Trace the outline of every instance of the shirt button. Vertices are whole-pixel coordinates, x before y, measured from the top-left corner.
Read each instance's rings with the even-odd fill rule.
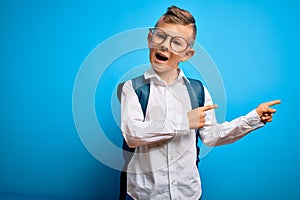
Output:
[[[173,179],[171,182],[172,185],[175,185],[176,183],[175,179],[174,181]]]

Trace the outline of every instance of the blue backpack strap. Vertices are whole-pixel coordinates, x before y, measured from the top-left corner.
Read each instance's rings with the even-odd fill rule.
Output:
[[[138,97],[139,101],[141,105],[144,116],[145,118],[145,115],[147,107],[150,91],[150,84],[149,80],[146,80],[143,75],[142,75],[132,79],[132,85]],[[125,83],[125,82],[118,84],[117,94],[118,98],[118,99],[121,103],[121,97],[122,89]]]
[[[141,105],[144,116],[144,118],[145,118],[148,101],[150,92],[150,84],[148,80],[145,80],[143,75],[142,75],[132,79],[132,86],[136,93],[138,97],[140,105]],[[135,148],[130,148],[127,144],[124,138],[123,141],[123,150],[131,152],[135,152]],[[125,160],[125,164],[126,162],[128,164],[133,155],[132,153],[128,155],[124,155]]]
[[[192,109],[196,109],[195,108],[204,106],[205,97],[204,88],[202,82],[198,80],[194,79],[188,78],[189,82],[188,81],[184,81],[186,82],[186,86],[189,94],[192,107]],[[199,156],[200,152],[200,148],[197,144],[198,144],[198,140],[200,137],[199,129],[197,129],[195,130],[196,134],[196,145],[197,151],[196,164],[198,167],[199,160],[200,162]]]
[[[147,106],[150,93],[150,82],[144,78],[144,75],[142,75],[137,77],[133,79],[132,80],[132,84],[133,88],[135,91],[137,95],[143,111],[144,116],[145,118]]]
[[[150,83],[147,79],[146,81],[143,75],[141,75],[131,80],[132,82],[132,86],[135,91],[140,103],[145,119],[148,101],[150,92]],[[127,144],[124,138],[123,137],[123,142],[122,146],[123,152],[124,162],[123,171],[121,172],[120,179],[120,191],[119,200],[124,200],[126,199],[127,191],[127,169],[129,162],[134,154],[135,148],[130,148]],[[120,83],[118,87],[118,94],[119,102],[121,99],[121,94],[124,83]]]
[[[204,106],[205,98],[204,87],[201,81],[194,79],[188,78],[188,79],[190,82],[190,84],[186,84],[191,86],[190,90],[191,89],[192,89],[194,94],[196,95],[196,99],[195,97],[192,101],[191,99],[191,103],[195,101],[199,102],[198,103],[196,106],[195,104],[193,108],[193,104],[192,107],[194,110],[195,108]],[[190,94],[191,90],[189,93],[191,98],[192,95]],[[189,91],[189,88],[188,89]]]

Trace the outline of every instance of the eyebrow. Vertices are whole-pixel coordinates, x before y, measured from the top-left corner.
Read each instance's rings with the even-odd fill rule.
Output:
[[[163,28],[159,27],[154,27],[160,29],[164,31],[169,35],[175,37],[173,36],[178,36],[183,38],[190,42],[192,42],[195,40],[193,39],[189,39],[193,37],[188,37],[178,32]],[[177,35],[170,34],[168,33],[174,33]]]

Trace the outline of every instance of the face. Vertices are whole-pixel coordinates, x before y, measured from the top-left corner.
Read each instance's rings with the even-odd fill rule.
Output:
[[[179,45],[183,41],[187,41],[189,45],[193,41],[193,27],[190,25],[171,24],[162,22],[159,22],[157,28],[162,29],[165,34],[165,40],[161,43],[155,43],[155,37],[162,38],[162,34],[154,35],[152,31],[148,35],[148,46],[150,49],[150,53],[149,55],[152,66],[156,71],[161,72],[172,70],[177,70],[179,63],[187,60],[194,55],[194,51],[188,44],[188,46],[184,51],[176,52],[177,48],[176,45]]]

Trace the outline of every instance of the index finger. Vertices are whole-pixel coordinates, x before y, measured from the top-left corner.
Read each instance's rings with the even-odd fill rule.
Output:
[[[264,103],[268,106],[272,106],[278,104],[282,103],[281,102],[281,100],[274,100],[272,101],[271,101]]]
[[[199,108],[203,111],[206,111],[217,108],[219,106],[215,104],[213,105],[207,105]]]

